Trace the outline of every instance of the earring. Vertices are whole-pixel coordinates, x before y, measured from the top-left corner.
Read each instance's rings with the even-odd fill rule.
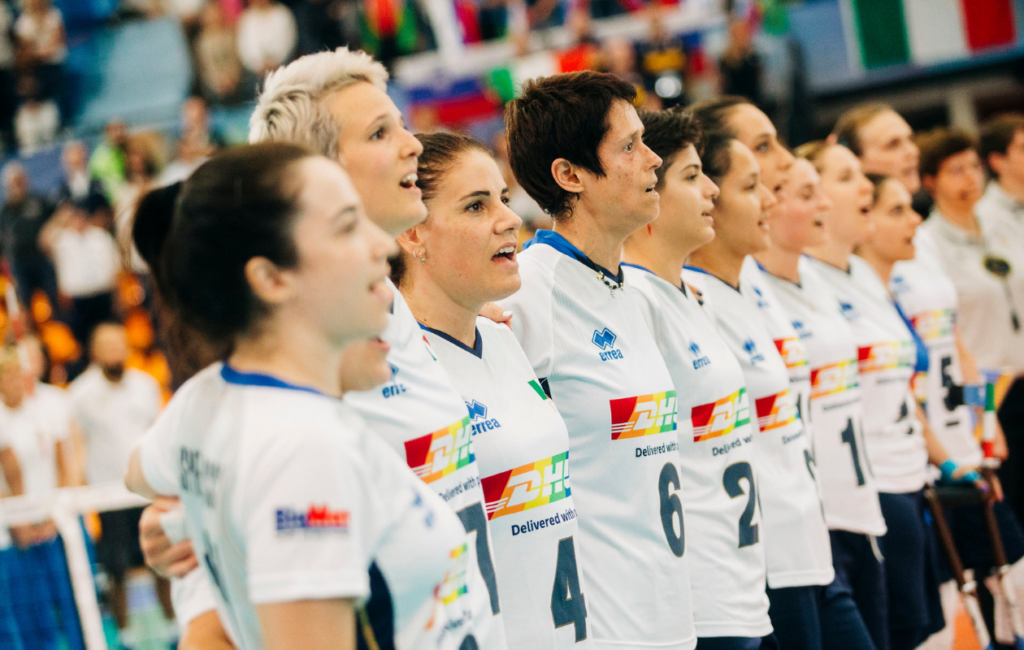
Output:
[[[425,264],[425,251],[421,251],[419,254],[419,260],[421,264]]]

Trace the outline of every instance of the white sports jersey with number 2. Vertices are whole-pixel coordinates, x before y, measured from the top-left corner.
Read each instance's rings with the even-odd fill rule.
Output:
[[[442,332],[424,327],[428,341],[465,400],[470,413],[474,448],[481,473],[507,638],[510,648],[545,650],[593,647],[588,635],[587,604],[578,548],[578,524],[570,477],[569,434],[552,400],[547,396],[510,328],[481,317],[477,323],[476,344],[472,349]]]
[[[861,396],[858,377],[856,340],[831,289],[804,258],[799,263],[800,284],[765,274],[777,300],[792,322],[807,352],[811,373],[812,388],[809,415],[815,464],[828,528],[878,536],[885,535],[886,527],[880,509],[877,489],[867,456],[863,437]]]
[[[626,266],[626,282],[641,296],[645,315],[672,376],[679,398],[680,483],[685,516],[685,557],[689,561],[695,625],[698,637],[742,636],[759,638],[771,632],[765,585],[766,570],[765,547],[761,540],[763,518],[759,505],[760,483],[755,479],[750,400],[739,365],[699,304],[682,290],[640,267]],[[665,479],[674,482],[675,476],[669,472]]]
[[[384,575],[398,648],[435,650],[439,640],[434,629],[442,612],[443,587],[459,564],[451,559],[465,545],[465,535],[456,517],[440,498],[415,477],[388,445],[370,431],[360,417],[337,399],[263,375],[239,372],[217,363],[192,378],[178,392],[141,444],[144,478],[158,493],[181,496],[197,558],[207,577],[217,587],[218,611],[247,650],[264,648],[256,605],[314,599],[352,598],[359,602],[370,595],[371,574]]]
[[[512,327],[538,377],[549,386],[549,392],[569,431],[573,498],[579,514],[580,557],[586,586],[587,622],[598,648],[646,647],[686,650],[695,645],[688,572],[680,539],[662,523],[682,512],[676,485],[665,472],[674,470],[678,459],[675,387],[644,319],[636,296],[628,287],[610,290],[593,263],[561,236],[551,231],[543,231],[519,257],[523,288],[500,305],[513,312]]]
[[[394,297],[393,312],[382,338],[392,346],[388,356],[393,378],[386,384],[372,391],[349,393],[343,399],[358,411],[374,431],[395,448],[417,475],[447,501],[462,521],[468,534],[467,572],[464,581],[450,586],[446,607],[447,622],[443,627],[448,640],[444,648],[459,648],[466,633],[472,633],[481,650],[502,650],[506,647],[500,602],[478,465],[475,461],[469,418],[465,403],[441,365],[432,355],[416,320],[398,289],[389,281]]]

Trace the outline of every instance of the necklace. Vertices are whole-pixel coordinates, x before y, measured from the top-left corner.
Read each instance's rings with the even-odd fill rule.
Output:
[[[616,289],[622,289],[624,285],[624,282],[619,282],[613,283],[609,281],[603,271],[597,270],[596,277],[602,281],[609,290],[612,298],[616,297],[615,293]]]

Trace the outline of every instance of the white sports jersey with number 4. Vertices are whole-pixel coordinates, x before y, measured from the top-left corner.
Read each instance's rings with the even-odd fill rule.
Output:
[[[894,298],[925,344],[929,355],[929,367],[924,379],[925,410],[932,428],[956,463],[977,467],[984,460],[981,449],[973,435],[969,408],[963,404],[950,409],[947,398],[950,385],[963,383],[959,355],[954,334],[958,305],[956,288],[938,261],[933,261],[926,251],[931,241],[928,232],[919,232],[915,239],[919,254],[914,260],[897,263],[894,267],[890,285]]]
[[[827,524],[830,529],[880,536],[886,532],[874,479],[867,457],[863,436],[861,391],[858,378],[856,340],[833,292],[805,258],[799,262],[800,284],[765,274],[776,298],[793,323],[807,353],[811,371],[811,394],[809,416],[815,463]]]
[[[809,263],[820,273],[839,299],[842,312],[849,322],[858,346],[858,368],[863,400],[864,435],[869,459],[879,492],[908,494],[924,487],[928,460],[921,425],[916,416],[917,404],[910,386],[916,360],[916,347],[913,338],[878,275],[868,263],[855,255],[851,258],[848,272],[809,257]]]
[[[672,376],[679,399],[680,486],[685,515],[685,551],[690,570],[695,625],[698,637],[740,636],[761,637],[773,630],[767,613],[765,545],[761,542],[762,514],[758,502],[760,484],[754,477],[750,402],[740,366],[697,301],[677,287],[640,267],[626,266],[626,283],[641,296],[645,315]],[[677,485],[674,472],[662,470],[668,487]],[[672,525],[671,510],[665,510],[670,518],[663,522],[667,533]]]
[[[354,407],[376,433],[394,447],[418,476],[446,500],[462,521],[468,534],[469,566],[465,589],[452,595],[446,606],[447,625],[443,626],[449,639],[445,646],[458,648],[467,632],[472,632],[481,650],[502,650],[506,645],[496,576],[478,465],[475,460],[468,414],[465,403],[441,365],[434,357],[416,320],[398,289],[388,281],[394,295],[393,312],[382,338],[392,346],[387,358],[392,370],[392,378],[387,384],[372,391],[347,393],[343,400]]]
[[[451,574],[464,570],[464,531],[448,506],[411,473],[394,451],[368,429],[362,419],[339,400],[265,375],[239,372],[217,363],[185,383],[141,443],[144,478],[158,493],[181,496],[197,558],[217,589],[218,610],[247,650],[264,647],[256,605],[312,599],[352,598],[361,601],[370,594],[371,574],[377,571],[385,580],[398,648],[438,648],[435,630]]]
[[[477,324],[476,345],[471,349],[444,333],[425,328],[428,342],[465,400],[470,413],[474,449],[481,472],[507,638],[511,648],[548,649],[593,647],[588,637],[586,596],[577,547],[578,525],[569,472],[569,436],[563,420],[542,387],[512,331],[506,326],[480,317]]]
[[[500,305],[513,312],[512,327],[538,377],[544,382],[569,431],[573,497],[579,514],[580,546],[577,551],[585,578],[588,625],[598,648],[649,647],[684,650],[695,646],[688,570],[677,534],[666,535],[664,511],[676,508],[678,487],[665,477],[679,460],[674,384],[643,317],[637,296],[628,287],[610,290],[592,263],[559,234],[543,230],[519,258],[523,288]]]

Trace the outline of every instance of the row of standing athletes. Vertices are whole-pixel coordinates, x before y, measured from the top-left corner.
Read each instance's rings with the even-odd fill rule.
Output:
[[[206,162],[186,183],[152,192],[140,204],[133,232],[183,346],[174,353],[202,369],[181,388],[134,455],[126,482],[142,495],[180,497],[192,544],[171,544],[148,526],[149,559],[158,568],[199,566],[174,582],[185,647],[298,648],[841,648],[912,649],[943,627],[932,537],[923,515],[922,494],[929,462],[949,481],[985,484],[973,469],[944,451],[948,439],[980,459],[963,411],[920,410],[910,378],[940,357],[952,358],[951,377],[962,382],[954,335],[916,337],[906,319],[955,307],[955,295],[917,241],[906,178],[869,183],[855,154],[840,144],[813,146],[798,161],[779,143],[769,118],[744,100],[722,99],[674,112],[636,114],[631,85],[599,72],[558,75],[528,83],[506,112],[511,164],[519,182],[556,221],[515,255],[520,220],[506,206],[508,187],[484,146],[452,133],[411,136],[385,90],[386,71],[364,54],[341,50],[304,57],[269,76],[251,123],[251,142]],[[875,116],[900,143],[913,147],[906,122],[890,110]],[[927,373],[928,405],[943,404],[944,387]],[[872,206],[892,215],[872,236]],[[285,142],[305,145],[345,166],[341,168]],[[885,273],[900,277],[895,307]],[[397,251],[386,284],[383,259]],[[1001,523],[1018,526],[1002,507]]]

